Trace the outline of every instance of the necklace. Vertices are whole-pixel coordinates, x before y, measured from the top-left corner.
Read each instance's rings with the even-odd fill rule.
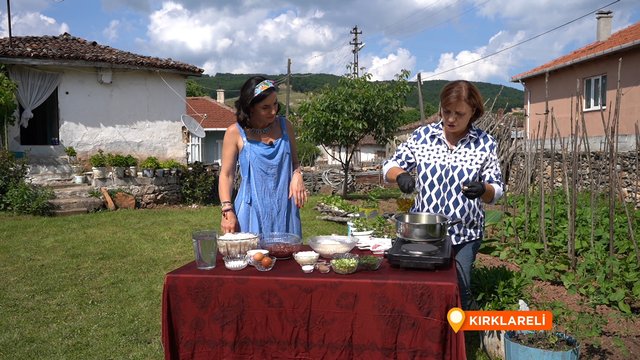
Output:
[[[270,124],[270,125],[265,128],[260,129],[252,128],[248,128],[247,130],[252,133],[255,134],[259,134],[263,135],[266,134],[271,131],[272,126],[273,128],[273,123]]]

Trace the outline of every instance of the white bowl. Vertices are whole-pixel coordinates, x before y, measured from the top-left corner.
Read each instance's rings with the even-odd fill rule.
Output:
[[[318,259],[320,254],[314,251],[302,251],[294,253],[294,258],[301,266],[308,265],[314,265]]]
[[[230,270],[241,270],[247,267],[248,264],[246,256],[225,256],[223,257],[224,263],[226,268]]]
[[[329,235],[327,236],[316,236],[309,239],[308,244],[315,252],[319,253],[322,257],[330,259],[337,254],[342,254],[350,252],[355,247],[357,240],[353,237],[334,235]]]

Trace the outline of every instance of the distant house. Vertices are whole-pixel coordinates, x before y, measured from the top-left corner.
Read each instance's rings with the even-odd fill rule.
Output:
[[[10,46],[8,37],[0,39],[0,63],[7,67],[11,78],[18,84],[19,106],[19,121],[8,129],[8,149],[17,152],[28,152],[30,159],[47,159],[54,161],[64,154],[64,146],[73,146],[78,153],[78,157],[86,159],[100,148],[106,152],[129,154],[141,158],[152,155],[162,159],[173,159],[186,162],[186,144],[183,139],[181,116],[185,111],[186,80],[188,76],[200,76],[203,70],[195,66],[168,59],[143,56],[101,45],[65,33],[59,36],[36,36],[12,37]]]
[[[187,114],[199,123],[205,131],[206,135],[203,139],[190,134],[188,142],[189,156],[189,162],[199,161],[208,164],[221,164],[222,144],[227,127],[236,122],[235,109],[224,104],[224,91],[218,90],[217,101],[208,96],[202,97],[187,97]]]
[[[551,128],[551,112],[556,119],[558,131],[561,137],[568,137],[572,135],[571,118],[575,122],[579,117],[574,106],[578,103],[583,113],[591,150],[602,150],[605,131],[603,124],[613,118],[615,109],[619,105],[619,150],[623,151],[635,148],[635,127],[640,125],[640,59],[640,21],[611,35],[611,12],[597,12],[597,38],[595,42],[526,72],[512,77],[511,81],[521,83],[525,89],[525,107],[526,115],[525,130],[528,138],[532,139],[541,138],[545,117],[549,121],[546,137],[550,138]],[[616,104],[616,95],[618,83],[622,94],[620,103]],[[621,63],[620,78],[618,78],[618,69]],[[548,73],[547,85],[544,84]],[[546,105],[548,100],[548,113]]]

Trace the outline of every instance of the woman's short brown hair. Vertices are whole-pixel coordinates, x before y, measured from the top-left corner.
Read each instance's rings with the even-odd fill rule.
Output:
[[[479,91],[471,82],[463,80],[457,80],[451,82],[444,86],[440,94],[440,108],[447,108],[460,101],[466,102],[474,111],[473,115],[471,116],[470,123],[472,123],[484,114],[484,109],[482,97]]]

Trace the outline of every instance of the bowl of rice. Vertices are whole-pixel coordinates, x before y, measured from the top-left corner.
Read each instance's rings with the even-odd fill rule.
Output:
[[[247,251],[258,248],[259,246],[259,235],[252,233],[226,233],[226,234],[219,236],[217,242],[219,251],[222,256],[226,256],[231,255],[231,256],[246,255]]]
[[[323,236],[315,236],[310,238],[307,243],[314,251],[320,254],[323,258],[332,259],[334,255],[349,253],[356,245],[357,241],[354,237],[335,235],[327,235]]]

